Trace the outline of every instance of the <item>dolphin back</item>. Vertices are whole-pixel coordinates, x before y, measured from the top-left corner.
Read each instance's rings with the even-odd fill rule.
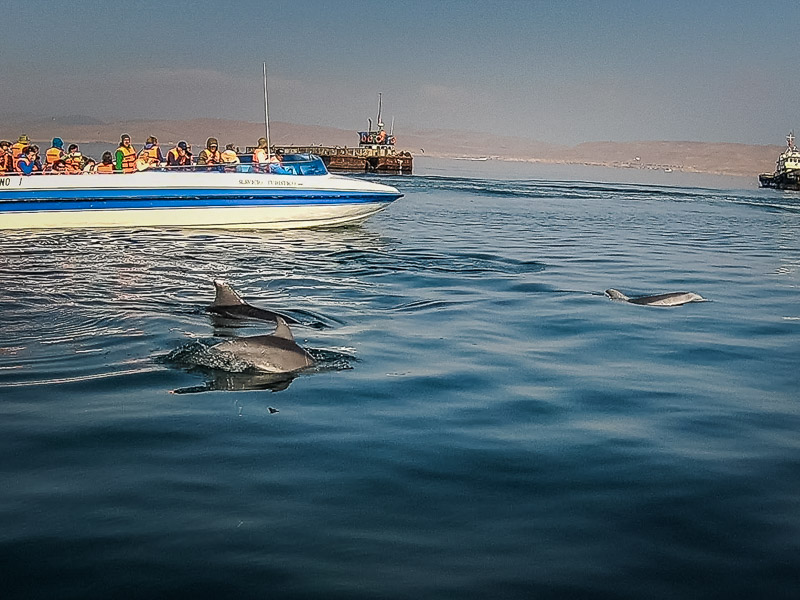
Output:
[[[650,306],[677,306],[692,302],[701,302],[706,300],[698,294],[691,292],[674,292],[649,296],[645,296],[629,300],[631,303]]]
[[[315,361],[306,351],[295,342],[291,330],[284,319],[278,316],[276,329],[273,334],[232,339],[213,346],[211,350],[218,352],[226,352],[247,363],[258,370],[270,373],[288,373],[314,365]]]
[[[293,341],[273,335],[263,335],[232,339],[222,342],[211,347],[211,351],[217,353],[229,353],[237,359],[250,365],[256,370],[268,373],[289,373],[315,365],[313,358],[302,348]]]

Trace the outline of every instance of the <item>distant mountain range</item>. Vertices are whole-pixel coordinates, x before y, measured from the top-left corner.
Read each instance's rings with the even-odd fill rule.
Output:
[[[775,162],[783,147],[725,143],[654,141],[630,142],[587,142],[572,146],[552,144],[523,138],[452,130],[405,130],[395,132],[398,138],[397,147],[413,154],[440,157],[489,157],[506,160],[607,166],[623,168],[667,169],[681,171],[750,176],[773,171]],[[7,115],[0,119],[0,138],[14,140],[23,132],[33,140],[48,144],[53,137],[61,137],[67,143],[99,142],[117,144],[122,133],[131,134],[135,146],[143,143],[147,136],[155,135],[163,147],[168,147],[184,139],[196,147],[204,147],[207,137],[217,137],[221,145],[232,143],[241,148],[255,145],[258,138],[264,136],[264,123],[216,119],[162,120],[133,120],[107,123],[82,115],[42,118],[19,115]],[[270,123],[271,144],[284,144],[356,146],[358,142],[357,132],[328,127],[299,125],[282,122]]]

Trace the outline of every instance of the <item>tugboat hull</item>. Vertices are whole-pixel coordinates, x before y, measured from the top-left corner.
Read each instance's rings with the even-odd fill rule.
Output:
[[[759,187],[787,190],[793,190],[800,191],[800,174],[795,171],[790,172],[776,173],[773,174],[765,173],[759,175]]]

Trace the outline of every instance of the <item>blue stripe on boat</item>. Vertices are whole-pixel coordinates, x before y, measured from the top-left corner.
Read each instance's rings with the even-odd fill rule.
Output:
[[[0,191],[0,212],[124,209],[209,208],[247,206],[300,206],[381,203],[389,203],[399,198],[403,194],[371,192],[311,190],[229,190],[192,188],[194,189],[172,189],[146,190],[140,189]]]

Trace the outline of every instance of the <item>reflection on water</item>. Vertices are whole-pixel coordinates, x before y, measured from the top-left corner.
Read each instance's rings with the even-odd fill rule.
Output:
[[[212,391],[241,391],[268,390],[272,392],[282,391],[287,389],[296,376],[295,374],[239,373],[231,373],[216,371],[207,373],[206,382],[202,385],[177,388],[170,393],[179,394],[185,394]]]

